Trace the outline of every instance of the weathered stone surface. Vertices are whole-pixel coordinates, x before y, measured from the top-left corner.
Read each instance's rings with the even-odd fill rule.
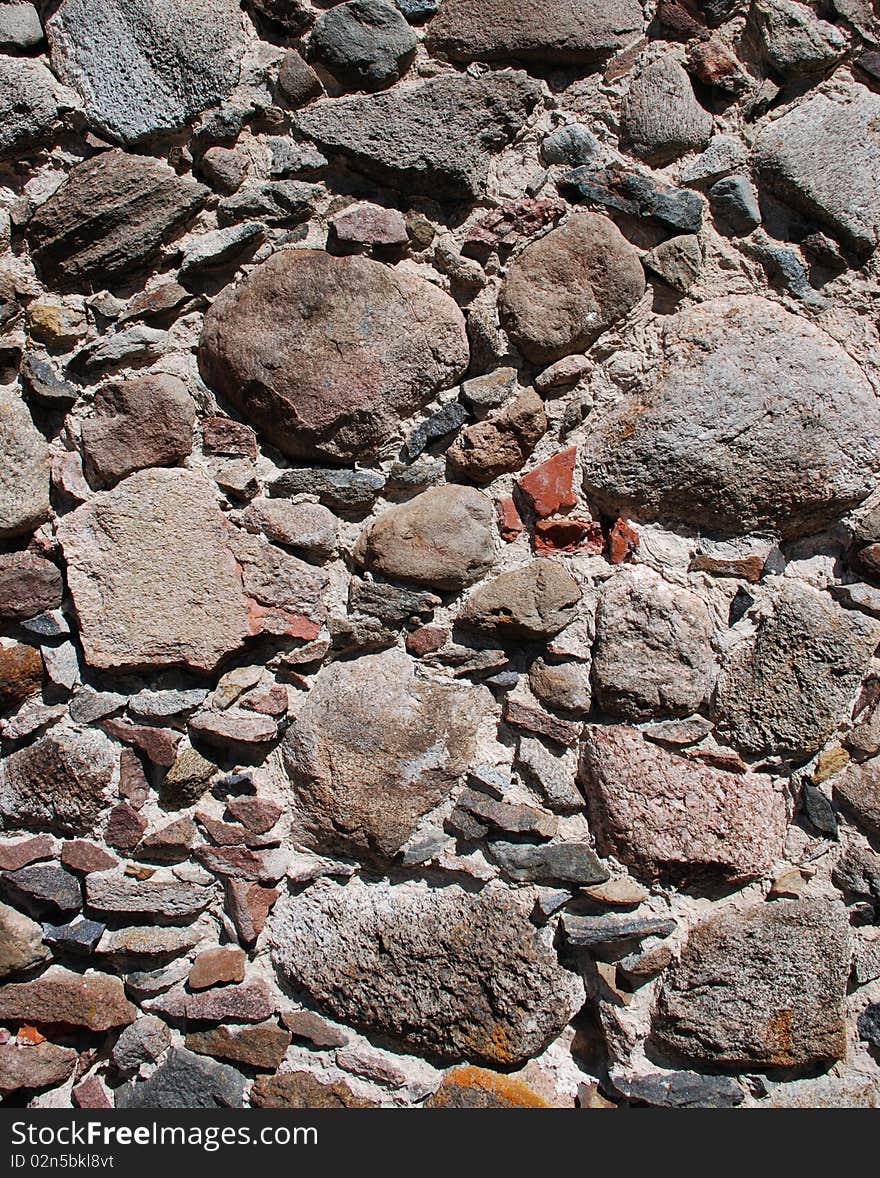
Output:
[[[184,920],[191,919],[208,907],[214,895],[213,889],[174,879],[135,879],[118,872],[93,873],[86,877],[85,885],[87,904],[96,911]]]
[[[121,0],[108,11],[100,0],[63,0],[46,24],[53,67],[62,79],[82,93],[89,122],[99,131],[122,144],[133,144],[158,133],[179,129],[210,105],[228,97],[239,79],[244,42],[239,6],[232,0],[161,0],[160,4],[141,0]]]
[[[768,774],[732,774],[681,757],[645,740],[638,730],[623,726],[591,726],[587,730],[582,753],[581,784],[588,800],[592,829],[602,854],[614,854],[641,878],[700,878],[707,875],[738,878],[764,875],[783,852],[787,818],[785,797]]]
[[[518,882],[534,882],[582,885],[596,884],[608,879],[609,873],[599,862],[594,851],[588,845],[576,843],[560,843],[545,845],[536,845],[512,843],[495,840],[490,844],[490,853],[508,877]]]
[[[258,977],[240,984],[225,986],[193,994],[181,989],[172,990],[144,1003],[144,1008],[171,1018],[219,1022],[231,1021],[253,1023],[261,1022],[273,1015],[277,1006],[277,998],[264,979]]]
[[[5,978],[32,968],[46,961],[52,955],[42,942],[42,927],[23,914],[4,904],[0,904],[0,978]]]
[[[537,640],[554,636],[574,619],[581,594],[579,583],[558,560],[539,559],[482,584],[471,594],[458,618],[460,624],[512,638]]]
[[[75,166],[64,183],[39,207],[29,222],[28,235],[37,260],[44,274],[61,287],[88,290],[126,278],[154,256],[161,245],[198,210],[209,190],[186,177],[180,177],[161,160],[116,150],[105,152]]]
[[[691,233],[672,238],[660,243],[643,258],[643,264],[679,293],[687,293],[698,277],[702,268],[703,261],[699,238]]]
[[[246,959],[242,950],[233,946],[227,947],[204,950],[197,956],[188,976],[188,984],[191,990],[205,989],[218,984],[244,981]]]
[[[616,1081],[616,1086],[628,1100],[651,1107],[670,1108],[727,1108],[739,1106],[744,1100],[743,1088],[733,1078],[702,1075],[698,1073],[684,1071],[669,1073],[656,1073]]]
[[[116,765],[116,752],[109,739],[95,730],[79,733],[64,730],[55,732],[9,755],[0,765],[0,824],[5,830],[23,827],[47,830],[63,834],[83,834],[92,831],[106,803],[105,793]]]
[[[4,872],[0,877],[0,893],[33,915],[54,917],[68,915],[79,910],[82,905],[82,894],[79,882],[75,876],[57,863],[41,863],[27,866],[13,872]]]
[[[191,1032],[187,1034],[185,1042],[188,1049],[199,1054],[274,1072],[280,1065],[291,1042],[291,1035],[276,1024],[271,1022],[259,1025],[240,1027],[233,1026],[227,1027],[223,1026],[207,1031]]]
[[[135,471],[147,467],[173,466],[182,461],[192,450],[192,434],[195,417],[195,405],[182,381],[170,376],[156,375],[104,386],[95,398],[92,415],[82,423],[82,442],[85,474],[92,486],[98,489],[111,486]]]
[[[349,0],[336,5],[318,18],[310,37],[310,53],[342,84],[348,88],[369,91],[383,89],[399,79],[413,61],[418,39],[396,7],[382,0]]]
[[[169,1028],[159,1019],[150,1014],[137,1019],[122,1031],[114,1044],[111,1054],[111,1059],[114,1066],[122,1075],[134,1075],[141,1065],[155,1062],[171,1044],[171,1036]]]
[[[310,105],[296,117],[297,128],[327,151],[342,154],[367,174],[405,189],[408,193],[446,200],[479,197],[485,183],[493,155],[513,139],[538,101],[540,90],[522,71],[498,73],[476,78],[463,74],[448,74],[412,85],[402,85],[382,94],[327,100]]]
[[[331,219],[332,234],[336,242],[343,247],[354,248],[367,245],[376,248],[389,248],[404,246],[409,240],[405,216],[397,209],[384,207],[366,202],[359,202],[350,206]]]
[[[47,611],[57,609],[61,604],[63,593],[63,580],[57,566],[40,556],[30,552],[15,552],[0,555],[0,617],[5,621],[22,621]]]
[[[623,509],[643,517],[683,519],[729,535],[773,527],[788,535],[808,533],[836,520],[870,493],[880,437],[880,403],[859,368],[836,342],[802,318],[796,318],[770,302],[753,296],[717,299],[672,317],[665,326],[664,361],[653,384],[596,417],[583,447],[584,489],[610,511]]]
[[[375,1108],[375,1102],[355,1095],[342,1080],[327,1084],[322,1083],[309,1071],[295,1071],[257,1077],[251,1089],[251,1103],[256,1108]]]
[[[51,142],[53,132],[57,129],[63,110],[73,107],[73,95],[65,91],[42,62],[0,56],[0,158],[8,158]]]
[[[0,870],[7,871],[14,871],[42,859],[48,859],[54,857],[56,844],[54,839],[47,835],[40,835],[29,838],[0,842]]]
[[[464,486],[448,485],[428,490],[405,503],[385,510],[362,534],[355,551],[355,557],[363,566],[388,577],[442,589],[457,590],[475,582],[485,575],[494,560],[494,514],[491,501],[479,491]]]
[[[528,359],[537,363],[548,363],[584,349],[618,320],[624,317],[645,292],[645,278],[637,253],[611,221],[599,214],[575,212],[564,225],[529,245],[508,269],[499,297],[501,320],[510,337]]]
[[[632,146],[634,154],[660,167],[688,151],[699,150],[706,146],[711,136],[713,120],[711,115],[697,101],[687,73],[673,56],[666,55],[647,65],[631,83],[622,108],[622,130]]]
[[[0,990],[0,1019],[45,1023],[62,1023],[97,1031],[132,1023],[137,1010],[125,997],[122,982],[114,976],[91,971],[80,975],[55,964],[35,980],[16,983],[7,982]]]
[[[840,1058],[845,1051],[844,1000],[849,963],[849,936],[844,907],[824,900],[797,900],[755,905],[741,912],[732,909],[715,914],[691,932],[680,960],[665,980],[654,1025],[654,1038],[660,1047],[703,1065],[746,1068],[801,1067]]]
[[[880,763],[875,759],[859,764],[852,763],[839,775],[835,778],[833,783],[835,799],[852,815],[860,828],[873,838],[880,838]]]
[[[525,61],[555,65],[560,64],[595,65],[635,38],[644,28],[644,14],[635,0],[614,0],[586,10],[574,0],[550,0],[539,7],[525,0],[445,0],[428,29],[428,47],[456,61]]]
[[[7,711],[18,707],[28,699],[40,692],[43,676],[43,664],[38,649],[22,644],[17,644],[10,647],[0,647],[0,710]]]
[[[718,731],[738,747],[756,754],[776,753],[800,755],[817,751],[845,716],[867,663],[880,638],[877,622],[855,611],[840,608],[823,593],[795,581],[788,581],[778,593],[773,611],[760,621],[755,637],[734,648],[720,676],[715,706]]]
[[[316,73],[296,50],[292,49],[286,53],[279,70],[278,85],[288,105],[293,108],[303,106],[311,99],[322,93],[322,85]]]
[[[10,1042],[0,1045],[0,1094],[6,1095],[24,1088],[37,1089],[56,1086],[64,1083],[74,1071],[78,1057],[77,1050],[58,1046],[47,1041],[31,1045],[23,1045]]]
[[[784,116],[768,124],[756,140],[753,159],[759,180],[770,191],[817,221],[848,246],[863,254],[872,252],[880,239],[880,144],[871,131],[880,112],[880,96],[855,82],[845,95],[818,94],[791,108]]]
[[[58,531],[68,566],[68,579],[80,621],[85,658],[92,667],[111,670],[135,669],[145,666],[183,666],[210,671],[227,652],[238,648],[249,630],[240,569],[231,548],[229,530],[206,480],[193,470],[154,469],[133,474],[112,490],[99,495],[62,519]]]
[[[848,39],[844,30],[824,20],[820,20],[810,8],[790,0],[757,0],[751,6],[749,16],[750,22],[758,34],[765,59],[775,70],[788,77],[820,72],[833,66],[847,51]]]
[[[492,1108],[547,1108],[552,1107],[545,1099],[523,1082],[500,1073],[467,1065],[463,1065],[446,1072],[439,1087],[426,1103],[425,1108],[481,1109]]]
[[[528,921],[528,905],[505,888],[490,887],[474,895],[453,885],[432,890],[420,886],[368,885],[354,881],[343,888],[328,881],[279,903],[272,918],[270,938],[275,966],[336,1018],[394,1036],[414,1049],[442,1057],[512,1065],[539,1053],[584,1001],[581,980],[560,966],[546,934]]]
[[[330,665],[319,673],[307,701],[292,724],[283,744],[284,762],[293,785],[297,837],[316,850],[382,859],[393,857],[413,833],[422,817],[443,801],[467,769],[475,748],[476,728],[491,702],[485,689],[437,684],[417,674],[415,662],[397,648],[388,652]]]
[[[289,456],[344,462],[373,454],[404,419],[462,374],[469,356],[462,314],[449,297],[420,278],[359,256],[339,258],[317,250],[281,250],[217,300],[206,317],[199,355],[204,380],[224,395],[277,446]],[[278,306],[287,308],[279,320]]]
[[[43,30],[39,14],[32,3],[6,3],[0,13],[0,51],[28,52],[38,48],[43,40]]]
[[[840,1077],[829,1075],[813,1080],[804,1080],[777,1086],[758,1107],[777,1109],[874,1108],[878,1107],[878,1095],[876,1087],[870,1080],[856,1075]]]
[[[547,420],[542,400],[532,388],[522,392],[496,415],[467,427],[446,453],[449,469],[456,475],[484,485],[505,473],[518,470],[547,430]]]
[[[29,410],[14,387],[0,389],[0,497],[0,539],[15,537],[31,532],[49,516],[49,451],[46,441],[34,424]]]
[[[306,502],[294,503],[283,499],[261,498],[253,501],[244,513],[243,522],[246,528],[260,530],[270,541],[289,547],[294,551],[315,559],[326,559],[335,551],[337,540],[337,519],[330,510],[321,504]]]
[[[209,1109],[242,1107],[245,1077],[235,1069],[180,1048],[173,1048],[166,1060],[146,1081],[124,1086],[116,1091],[116,1107],[120,1109],[147,1108],[170,1108]]]
[[[634,721],[664,714],[688,715],[697,711],[712,693],[717,675],[717,666],[711,643],[714,628],[706,605],[694,592],[671,584],[645,565],[625,568],[604,584],[599,598],[596,619],[596,643],[593,654],[592,673],[596,698],[605,712]]]
[[[550,662],[542,657],[534,661],[529,670],[529,685],[536,697],[547,706],[565,712],[580,714],[588,712],[592,705],[592,694],[588,668],[576,662]]]

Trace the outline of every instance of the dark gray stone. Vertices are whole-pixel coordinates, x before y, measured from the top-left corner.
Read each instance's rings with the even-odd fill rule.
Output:
[[[80,916],[74,920],[62,925],[43,924],[43,940],[57,951],[64,953],[87,955],[92,953],[106,930],[106,926],[99,922]]]
[[[664,55],[641,70],[631,83],[622,107],[621,129],[631,145],[634,154],[657,166],[665,165],[686,152],[703,149],[707,144],[712,132],[713,118],[697,101],[687,73],[672,55]]]
[[[729,1108],[741,1105],[744,1099],[744,1091],[739,1082],[731,1077],[704,1075],[693,1072],[683,1071],[671,1073],[657,1073],[617,1080],[615,1086],[627,1100],[654,1107],[667,1108]]]
[[[407,441],[406,447],[408,459],[412,461],[420,456],[429,445],[452,434],[468,420],[468,411],[460,401],[454,401],[445,405],[439,410],[432,414],[411,433]]]
[[[622,944],[631,941],[640,941],[648,937],[667,937],[676,930],[676,920],[645,916],[629,916],[610,914],[601,916],[586,916],[566,915],[562,920],[568,944],[578,948],[597,948]]]
[[[82,895],[80,883],[76,876],[57,864],[34,864],[15,871],[3,872],[0,876],[0,893],[35,916],[53,916],[76,913],[82,906]]]
[[[761,222],[761,214],[756,191],[746,176],[729,176],[717,181],[709,190],[709,196],[715,216],[737,236],[746,235],[756,228]]]
[[[180,1108],[199,1109],[242,1108],[245,1077],[235,1069],[177,1047],[170,1052],[166,1061],[145,1081],[124,1086],[116,1092],[116,1107],[120,1109],[151,1108]]]
[[[295,226],[308,219],[312,215],[319,190],[315,185],[294,181],[255,181],[246,183],[236,192],[220,201],[217,212],[218,221],[221,226],[228,226],[241,221],[257,220],[269,225],[285,227]]]
[[[588,128],[580,124],[569,124],[547,135],[540,146],[544,161],[549,164],[566,164],[572,167],[589,165],[599,153],[599,142]]]
[[[506,842],[495,840],[489,844],[489,852],[508,877],[518,882],[557,883],[568,883],[583,886],[605,882],[609,878],[609,874],[599,861],[593,849],[586,844],[576,843],[564,843],[541,845]]]
[[[348,88],[369,91],[383,89],[399,79],[413,61],[418,40],[400,12],[384,0],[349,0],[335,6],[319,17],[312,31],[309,44],[311,56],[325,67],[337,81]]]
[[[654,221],[677,233],[698,234],[702,226],[703,202],[696,192],[667,185],[652,176],[614,164],[606,168],[594,169],[587,167],[576,168],[560,182],[560,191],[570,199],[608,210]]]
[[[363,516],[370,511],[385,485],[385,477],[379,471],[308,467],[287,469],[269,485],[268,490],[273,497],[284,497],[307,493],[315,494],[321,503],[344,515]]]

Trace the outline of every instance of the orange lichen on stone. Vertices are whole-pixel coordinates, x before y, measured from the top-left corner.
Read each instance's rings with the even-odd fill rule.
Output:
[[[431,1108],[552,1108],[551,1104],[525,1084],[502,1074],[468,1065],[464,1065],[447,1072],[440,1086],[425,1106]]]

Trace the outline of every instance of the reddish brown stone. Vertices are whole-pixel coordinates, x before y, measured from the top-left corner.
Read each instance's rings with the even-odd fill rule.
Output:
[[[108,1109],[113,1107],[112,1101],[104,1086],[96,1076],[92,1075],[87,1077],[72,1088],[71,1095],[73,1104],[78,1108],[99,1109]]]
[[[499,530],[503,540],[508,543],[516,540],[523,530],[524,525],[513,498],[507,495],[498,501]]]
[[[0,843],[0,870],[9,871],[15,871],[39,860],[52,857],[54,853],[54,841],[50,836],[42,835],[13,842]]]
[[[102,726],[109,735],[145,754],[152,763],[167,768],[173,764],[176,758],[177,748],[183,738],[181,733],[170,729],[141,725],[135,725],[119,719],[104,720]]]
[[[84,840],[73,840],[64,842],[61,854],[61,862],[67,867],[74,871],[86,874],[93,872],[107,870],[117,865],[117,859],[112,855],[94,843]]]
[[[643,37],[627,48],[615,55],[607,65],[604,75],[605,82],[612,82],[627,75],[632,69],[647,44],[647,39]]]
[[[173,1019],[190,1019],[208,1022],[224,1022],[228,1020],[251,1023],[262,1022],[274,1015],[277,1005],[277,997],[261,977],[250,981],[193,994],[188,993],[182,988],[175,989],[143,1003],[144,1009]]]
[[[251,1106],[263,1108],[376,1108],[374,1102],[355,1096],[347,1085],[341,1082],[326,1085],[321,1083],[309,1072],[301,1071],[256,1078],[251,1093]]]
[[[755,583],[759,581],[763,573],[765,558],[757,554],[736,559],[723,559],[700,553],[695,556],[690,567],[696,571],[704,571],[723,576],[730,576],[743,579],[751,583]]]
[[[57,567],[49,561],[32,552],[15,552],[0,555],[0,619],[7,621],[20,621],[61,606],[63,592],[63,583],[61,574]]]
[[[189,853],[197,838],[197,830],[194,822],[189,817],[180,817],[144,836],[139,847],[139,853],[142,857],[167,862],[179,862],[189,857]]]
[[[576,447],[570,447],[546,460],[522,477],[517,485],[538,518],[542,519],[574,507],[578,501],[572,485],[577,451]]]
[[[601,554],[605,548],[605,537],[600,524],[592,520],[566,518],[555,520],[538,520],[535,525],[534,544],[536,553],[569,552],[579,551],[593,554]]]
[[[17,644],[11,647],[0,647],[0,709],[5,711],[17,708],[27,700],[40,692],[43,678],[43,664],[39,651],[33,647],[23,644]]]
[[[105,839],[108,844],[121,851],[126,852],[132,851],[140,841],[147,828],[148,823],[133,807],[126,802],[121,802],[112,809],[109,816],[105,832]]]
[[[208,1031],[192,1032],[186,1036],[185,1047],[197,1053],[274,1072],[279,1067],[291,1042],[291,1034],[274,1023],[268,1023],[263,1025],[240,1027],[218,1027]]]
[[[282,810],[277,804],[266,799],[255,797],[242,797],[228,800],[227,805],[227,811],[235,819],[253,832],[258,834],[265,833],[272,828],[281,816]]]
[[[330,225],[338,243],[344,246],[353,247],[366,245],[376,247],[402,246],[408,242],[408,237],[405,218],[399,210],[386,208],[365,202],[360,202],[350,206],[331,218]]]
[[[421,657],[439,650],[444,644],[448,637],[448,631],[442,627],[436,626],[423,626],[406,635],[406,648],[409,653],[417,657]]]
[[[243,982],[245,973],[246,958],[243,951],[236,947],[219,947],[203,951],[197,955],[188,977],[188,984],[191,990],[203,990],[219,984]]]
[[[256,433],[247,425],[226,417],[215,416],[202,419],[203,445],[205,453],[246,458],[255,461],[258,455]]]
[[[504,720],[512,726],[543,736],[558,743],[568,746],[575,744],[581,733],[581,725],[558,719],[541,710],[517,702],[507,697],[504,704]]]
[[[124,799],[136,810],[140,810],[148,798],[150,790],[140,758],[132,749],[126,748],[121,751],[120,762],[119,795]]]
[[[623,562],[639,545],[639,535],[623,517],[619,517],[610,530],[608,540],[608,553],[610,562],[615,565]]]
[[[506,246],[515,246],[527,238],[535,235],[552,223],[565,211],[565,207],[560,201],[549,199],[530,199],[504,205],[484,215],[469,232],[464,245],[471,248],[487,247],[491,250]]]
[[[219,846],[238,847],[244,846],[257,848],[266,846],[278,841],[257,834],[240,823],[227,823],[202,813],[196,813],[196,820],[212,841]]]
[[[136,1016],[136,1008],[127,1001],[121,980],[114,976],[91,972],[81,975],[53,965],[37,979],[20,983],[6,983],[0,990],[0,1020],[7,1021],[19,1020],[36,1021],[42,1024],[58,1023],[101,1031],[131,1023]]]
[[[280,894],[278,888],[238,880],[228,879],[226,883],[226,909],[234,923],[240,940],[245,946],[249,947],[254,944],[265,926],[268,916]]]
[[[288,710],[289,703],[286,689],[281,684],[275,684],[268,688],[255,690],[249,693],[240,700],[240,706],[244,709],[274,717],[284,716]]]
[[[546,431],[548,424],[543,402],[534,389],[526,389],[494,416],[466,427],[446,453],[448,465],[453,472],[482,485],[488,484],[500,475],[520,468]]]
[[[260,882],[269,882],[266,877],[263,859],[259,854],[243,846],[221,846],[213,847],[205,845],[195,849],[195,856],[207,870],[221,877],[233,877],[240,880]]]
[[[718,34],[707,39],[693,42],[688,50],[688,65],[691,73],[704,85],[713,86],[726,93],[735,95],[743,93],[749,85],[749,77],[730,45]]]
[[[248,602],[248,623],[249,633],[253,636],[265,634],[281,637],[294,637],[308,642],[316,638],[320,632],[321,625],[301,614],[278,607],[266,606],[249,597]]]
[[[36,1046],[26,1046],[9,1042],[0,1046],[0,1095],[6,1095],[24,1089],[38,1089],[57,1086],[65,1082],[73,1072],[78,1058],[75,1050],[44,1042]]]

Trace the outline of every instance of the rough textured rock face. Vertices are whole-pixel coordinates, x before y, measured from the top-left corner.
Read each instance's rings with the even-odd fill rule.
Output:
[[[698,711],[712,692],[718,670],[711,644],[713,628],[704,600],[688,590],[671,585],[645,566],[622,570],[602,588],[596,616],[596,642],[591,666],[596,697],[605,712],[634,721],[666,714],[685,715]]]
[[[622,726],[595,726],[588,730],[583,748],[582,785],[590,807],[591,824],[603,851],[616,855],[641,878],[698,878],[702,875],[739,878],[765,874],[782,855],[786,825],[786,803],[781,791],[767,774],[733,774],[685,758],[644,739],[637,730]]]
[[[494,554],[493,525],[491,503],[483,494],[471,488],[450,486],[428,490],[406,503],[389,509],[362,534],[356,553],[358,560],[366,567],[391,578],[423,584],[442,589],[460,589],[480,579],[492,565]]]
[[[535,362],[549,362],[585,348],[633,307],[645,291],[644,275],[636,253],[611,221],[595,214],[577,213],[563,226],[530,245],[509,269],[500,295],[501,318],[511,337],[527,358]]]
[[[880,23],[868,0],[116,0],[0,0],[0,1082],[0,1101],[16,1108],[152,1109],[465,1108],[880,1107],[880,322],[878,314]]]
[[[48,517],[50,509],[49,498],[49,450],[44,438],[36,427],[26,405],[14,389],[5,389],[0,392],[0,455],[3,459],[0,474],[0,537],[7,538],[30,533]]]
[[[820,901],[783,901],[720,914],[698,926],[691,934],[680,961],[664,984],[653,1034],[660,1046],[701,1065],[746,1068],[802,1067],[840,1057],[845,1047],[844,1000],[849,961],[848,927],[843,910],[832,902]]]
[[[346,462],[372,456],[396,426],[463,373],[469,356],[462,314],[449,297],[419,279],[360,257],[336,258],[320,251],[281,251],[252,274],[247,281],[218,300],[207,317],[200,347],[200,365],[204,379],[259,426],[273,444],[292,457]],[[284,308],[281,332],[276,316]]]
[[[319,885],[279,906],[270,931],[273,957],[280,971],[333,1016],[390,1035],[433,1055],[452,1059],[466,1057],[493,1064],[514,1065],[537,1053],[579,1007],[584,993],[579,979],[560,965],[542,933],[529,922],[527,911],[511,892],[499,887],[475,895],[453,885],[433,891],[384,885]],[[355,973],[358,980],[341,988],[341,979]]]
[[[844,96],[817,94],[768,125],[755,142],[754,159],[758,174],[771,192],[826,227],[847,246],[865,254],[876,248],[880,231],[880,199],[877,194],[877,181],[880,176],[880,147],[874,127],[880,108],[880,97],[857,84]]]
[[[332,665],[323,670],[284,740],[284,760],[294,791],[295,820],[305,843],[319,851],[390,859],[413,834],[420,820],[447,797],[474,757],[478,723],[491,706],[491,698],[484,689],[436,684],[416,674],[415,662],[401,651],[392,651]]]
[[[865,668],[880,639],[878,622],[854,611],[845,610],[814,589],[791,583],[782,588],[771,615],[759,623],[755,638],[734,649],[719,680],[716,707],[719,728],[737,746],[752,753],[809,754],[821,746],[844,717]]]
[[[880,438],[880,402],[861,370],[836,342],[803,320],[760,298],[731,298],[708,303],[672,318],[664,332],[664,359],[652,386],[616,405],[595,422],[584,451],[585,489],[600,501],[653,518],[678,519],[730,534],[770,526],[790,535],[819,530],[864,499],[873,485],[877,443]]]
[[[132,144],[158,133],[177,130],[206,108],[228,97],[239,79],[243,36],[239,6],[232,0],[124,0],[108,10],[97,0],[63,0],[47,24],[52,64],[61,79],[81,93],[91,125],[120,143]]]
[[[341,154],[367,174],[417,194],[464,200],[478,196],[484,187],[493,155],[519,132],[539,98],[540,89],[520,71],[477,78],[461,75],[447,75],[378,95],[319,102],[298,116],[297,126],[324,150]],[[435,133],[436,126],[445,128],[442,137]]]
[[[63,107],[69,108],[74,104],[65,98],[63,89],[49,70],[40,62],[0,56],[0,157],[9,158],[40,146],[50,141],[59,124]]]
[[[145,665],[180,666],[211,670],[226,653],[237,648],[248,634],[248,620],[240,570],[232,551],[229,533],[206,480],[192,471],[155,469],[134,474],[110,491],[77,509],[64,522],[59,532],[68,567],[68,578],[82,630],[85,657],[91,666],[103,669],[136,669]]]
[[[43,271],[62,287],[89,290],[124,277],[155,254],[159,246],[197,210],[208,191],[190,178],[177,176],[168,166],[153,158],[111,150],[75,166],[64,183],[37,210],[29,223],[28,234],[34,254]]]
[[[528,61],[547,63],[593,64],[634,39],[643,28],[644,18],[640,5],[631,0],[615,0],[586,10],[574,0],[552,0],[540,5],[531,0],[443,0],[439,13],[429,26],[428,37],[431,48],[455,61]]]

